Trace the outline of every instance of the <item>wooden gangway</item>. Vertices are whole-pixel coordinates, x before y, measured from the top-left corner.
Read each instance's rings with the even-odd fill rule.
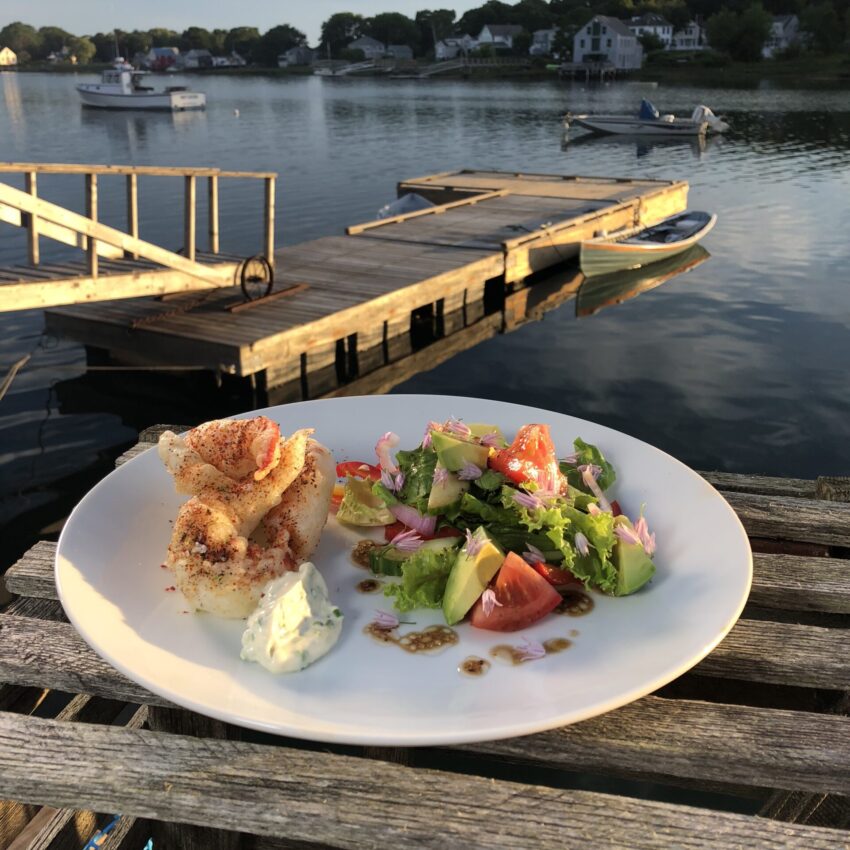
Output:
[[[410,333],[414,315],[425,310],[441,317],[457,311],[473,313],[487,290],[506,293],[536,273],[576,257],[582,239],[641,223],[649,226],[686,208],[688,186],[684,182],[460,170],[400,182],[399,194],[416,191],[437,204],[425,210],[355,225],[344,235],[326,237],[279,250],[275,257],[275,279],[288,297],[252,303],[251,309],[225,312],[233,303],[233,292],[214,290],[200,302],[188,294],[165,302],[149,297],[98,305],[75,305],[46,311],[47,330],[79,341],[100,359],[105,352],[116,363],[200,366],[216,372],[252,379],[267,389],[284,385],[337,362],[341,348],[356,374],[387,360],[390,340]]]
[[[275,173],[228,171],[213,168],[35,163],[0,163],[0,180],[3,175],[24,174],[25,191],[0,181],[0,222],[27,230],[27,262],[0,269],[0,312],[88,302],[164,294],[233,286],[246,258],[220,253],[219,210],[219,180],[231,178],[258,180],[264,183],[263,225],[264,257],[270,269],[274,262],[274,235]],[[139,238],[139,178],[151,176],[181,178],[184,188],[183,247],[180,254]],[[38,197],[38,177],[58,174],[84,177],[85,215]],[[107,226],[98,220],[99,176],[120,176],[124,178],[126,205],[126,231]],[[198,213],[197,183],[207,180],[207,250],[201,251],[197,246]],[[58,262],[42,262],[41,239],[49,239],[77,249],[78,255]]]

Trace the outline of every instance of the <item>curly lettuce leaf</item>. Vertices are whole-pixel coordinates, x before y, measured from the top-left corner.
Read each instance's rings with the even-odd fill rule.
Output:
[[[398,495],[398,499],[406,504],[414,507],[422,513],[427,511],[429,497],[433,482],[434,472],[437,461],[437,455],[433,450],[420,448],[409,451],[397,451],[396,456],[397,463],[405,478],[405,483]]]
[[[441,606],[446,584],[457,555],[455,546],[439,550],[421,548],[404,561],[401,570],[401,583],[387,585],[384,589],[384,594],[389,597],[393,597],[394,606],[400,611],[404,612],[419,608],[437,608]]]
[[[614,518],[611,513],[603,512],[592,515],[573,509],[568,509],[573,523],[573,541],[575,532],[579,531],[584,534],[590,545],[588,554],[584,556],[574,551],[574,561],[570,568],[575,576],[585,582],[586,586],[593,586],[604,592],[615,594],[618,582],[618,571],[612,560],[613,547],[616,539],[614,533]]]
[[[385,505],[383,500],[374,494],[369,481],[348,476],[346,483],[342,500],[337,513],[337,520],[353,525],[362,526],[381,526],[394,522],[394,518]]]

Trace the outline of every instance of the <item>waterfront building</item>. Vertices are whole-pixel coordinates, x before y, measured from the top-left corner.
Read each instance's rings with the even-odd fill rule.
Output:
[[[152,47],[145,56],[142,64],[148,69],[158,71],[165,70],[175,64],[180,54],[179,48],[175,47]]]
[[[782,15],[774,16],[769,35],[762,49],[762,57],[770,58],[800,41],[799,20],[796,15]]]
[[[624,22],[612,17],[596,15],[574,35],[573,62],[579,64],[608,63],[616,70],[632,70],[641,68],[643,57],[643,50],[636,36]]]
[[[532,34],[532,43],[529,49],[529,54],[535,56],[543,56],[552,55],[553,51],[553,43],[556,36],[560,29],[559,27],[552,27],[552,28],[537,30]]]
[[[17,55],[8,47],[0,47],[0,67],[7,67],[17,65]]]
[[[195,69],[212,67],[214,64],[213,57],[210,51],[206,49],[192,49],[179,57],[175,63],[177,67],[185,69]]]
[[[381,42],[368,36],[361,36],[348,44],[345,49],[362,51],[365,60],[370,60],[383,58],[386,53],[385,45]]]
[[[697,20],[692,20],[682,29],[674,31],[672,41],[668,48],[671,50],[704,50],[706,47],[706,39],[704,29]]]
[[[439,61],[444,60],[453,59],[460,55],[467,55],[478,46],[478,42],[471,35],[465,34],[458,37],[448,37],[438,41],[435,47],[435,59]]]
[[[513,40],[524,29],[519,25],[500,25],[490,24],[483,27],[477,38],[478,46],[490,45],[495,50],[511,50],[513,47]]]
[[[414,57],[413,50],[409,45],[388,45],[386,51],[386,57],[398,60],[413,60]]]
[[[657,13],[647,13],[632,18],[625,23],[630,31],[639,37],[645,34],[649,34],[653,35],[663,43],[665,49],[670,49],[673,38],[673,27],[671,23],[661,15]]]
[[[303,66],[313,65],[318,55],[318,51],[307,46],[303,45],[293,47],[278,56],[278,67]]]

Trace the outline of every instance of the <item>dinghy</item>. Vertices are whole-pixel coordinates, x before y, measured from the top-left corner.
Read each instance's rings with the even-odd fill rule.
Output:
[[[689,211],[671,217],[649,228],[635,227],[600,235],[581,243],[580,254],[580,267],[585,277],[590,277],[642,267],[676,255],[696,244],[715,226],[717,215],[699,211]]]

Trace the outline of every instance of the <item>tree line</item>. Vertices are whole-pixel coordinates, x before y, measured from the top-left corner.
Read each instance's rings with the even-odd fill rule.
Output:
[[[826,53],[846,49],[850,28],[850,0],[519,0],[513,4],[495,0],[489,0],[458,17],[453,9],[420,10],[412,17],[393,11],[366,16],[350,12],[334,13],[322,24],[319,48],[322,58],[344,58],[348,43],[361,36],[370,36],[385,44],[408,44],[416,56],[430,56],[438,39],[466,33],[475,37],[486,24],[515,24],[524,31],[514,45],[515,52],[526,52],[533,31],[557,26],[560,32],[554,48],[563,56],[571,52],[573,35],[594,15],[601,14],[623,19],[649,12],[660,13],[678,30],[697,16],[705,23],[712,48],[744,61],[759,59],[774,15],[798,14],[801,29],[809,34],[806,47]],[[17,21],[0,29],[0,46],[10,46],[18,55],[20,62],[39,60],[66,47],[82,62],[110,62],[117,54],[129,59],[154,47],[176,46],[182,50],[207,49],[216,56],[235,52],[254,65],[276,66],[278,55],[293,47],[308,44],[305,34],[290,24],[280,24],[261,34],[256,27],[237,27],[229,30],[192,27],[180,32],[164,28],[103,33],[78,37],[57,27],[36,28]]]

